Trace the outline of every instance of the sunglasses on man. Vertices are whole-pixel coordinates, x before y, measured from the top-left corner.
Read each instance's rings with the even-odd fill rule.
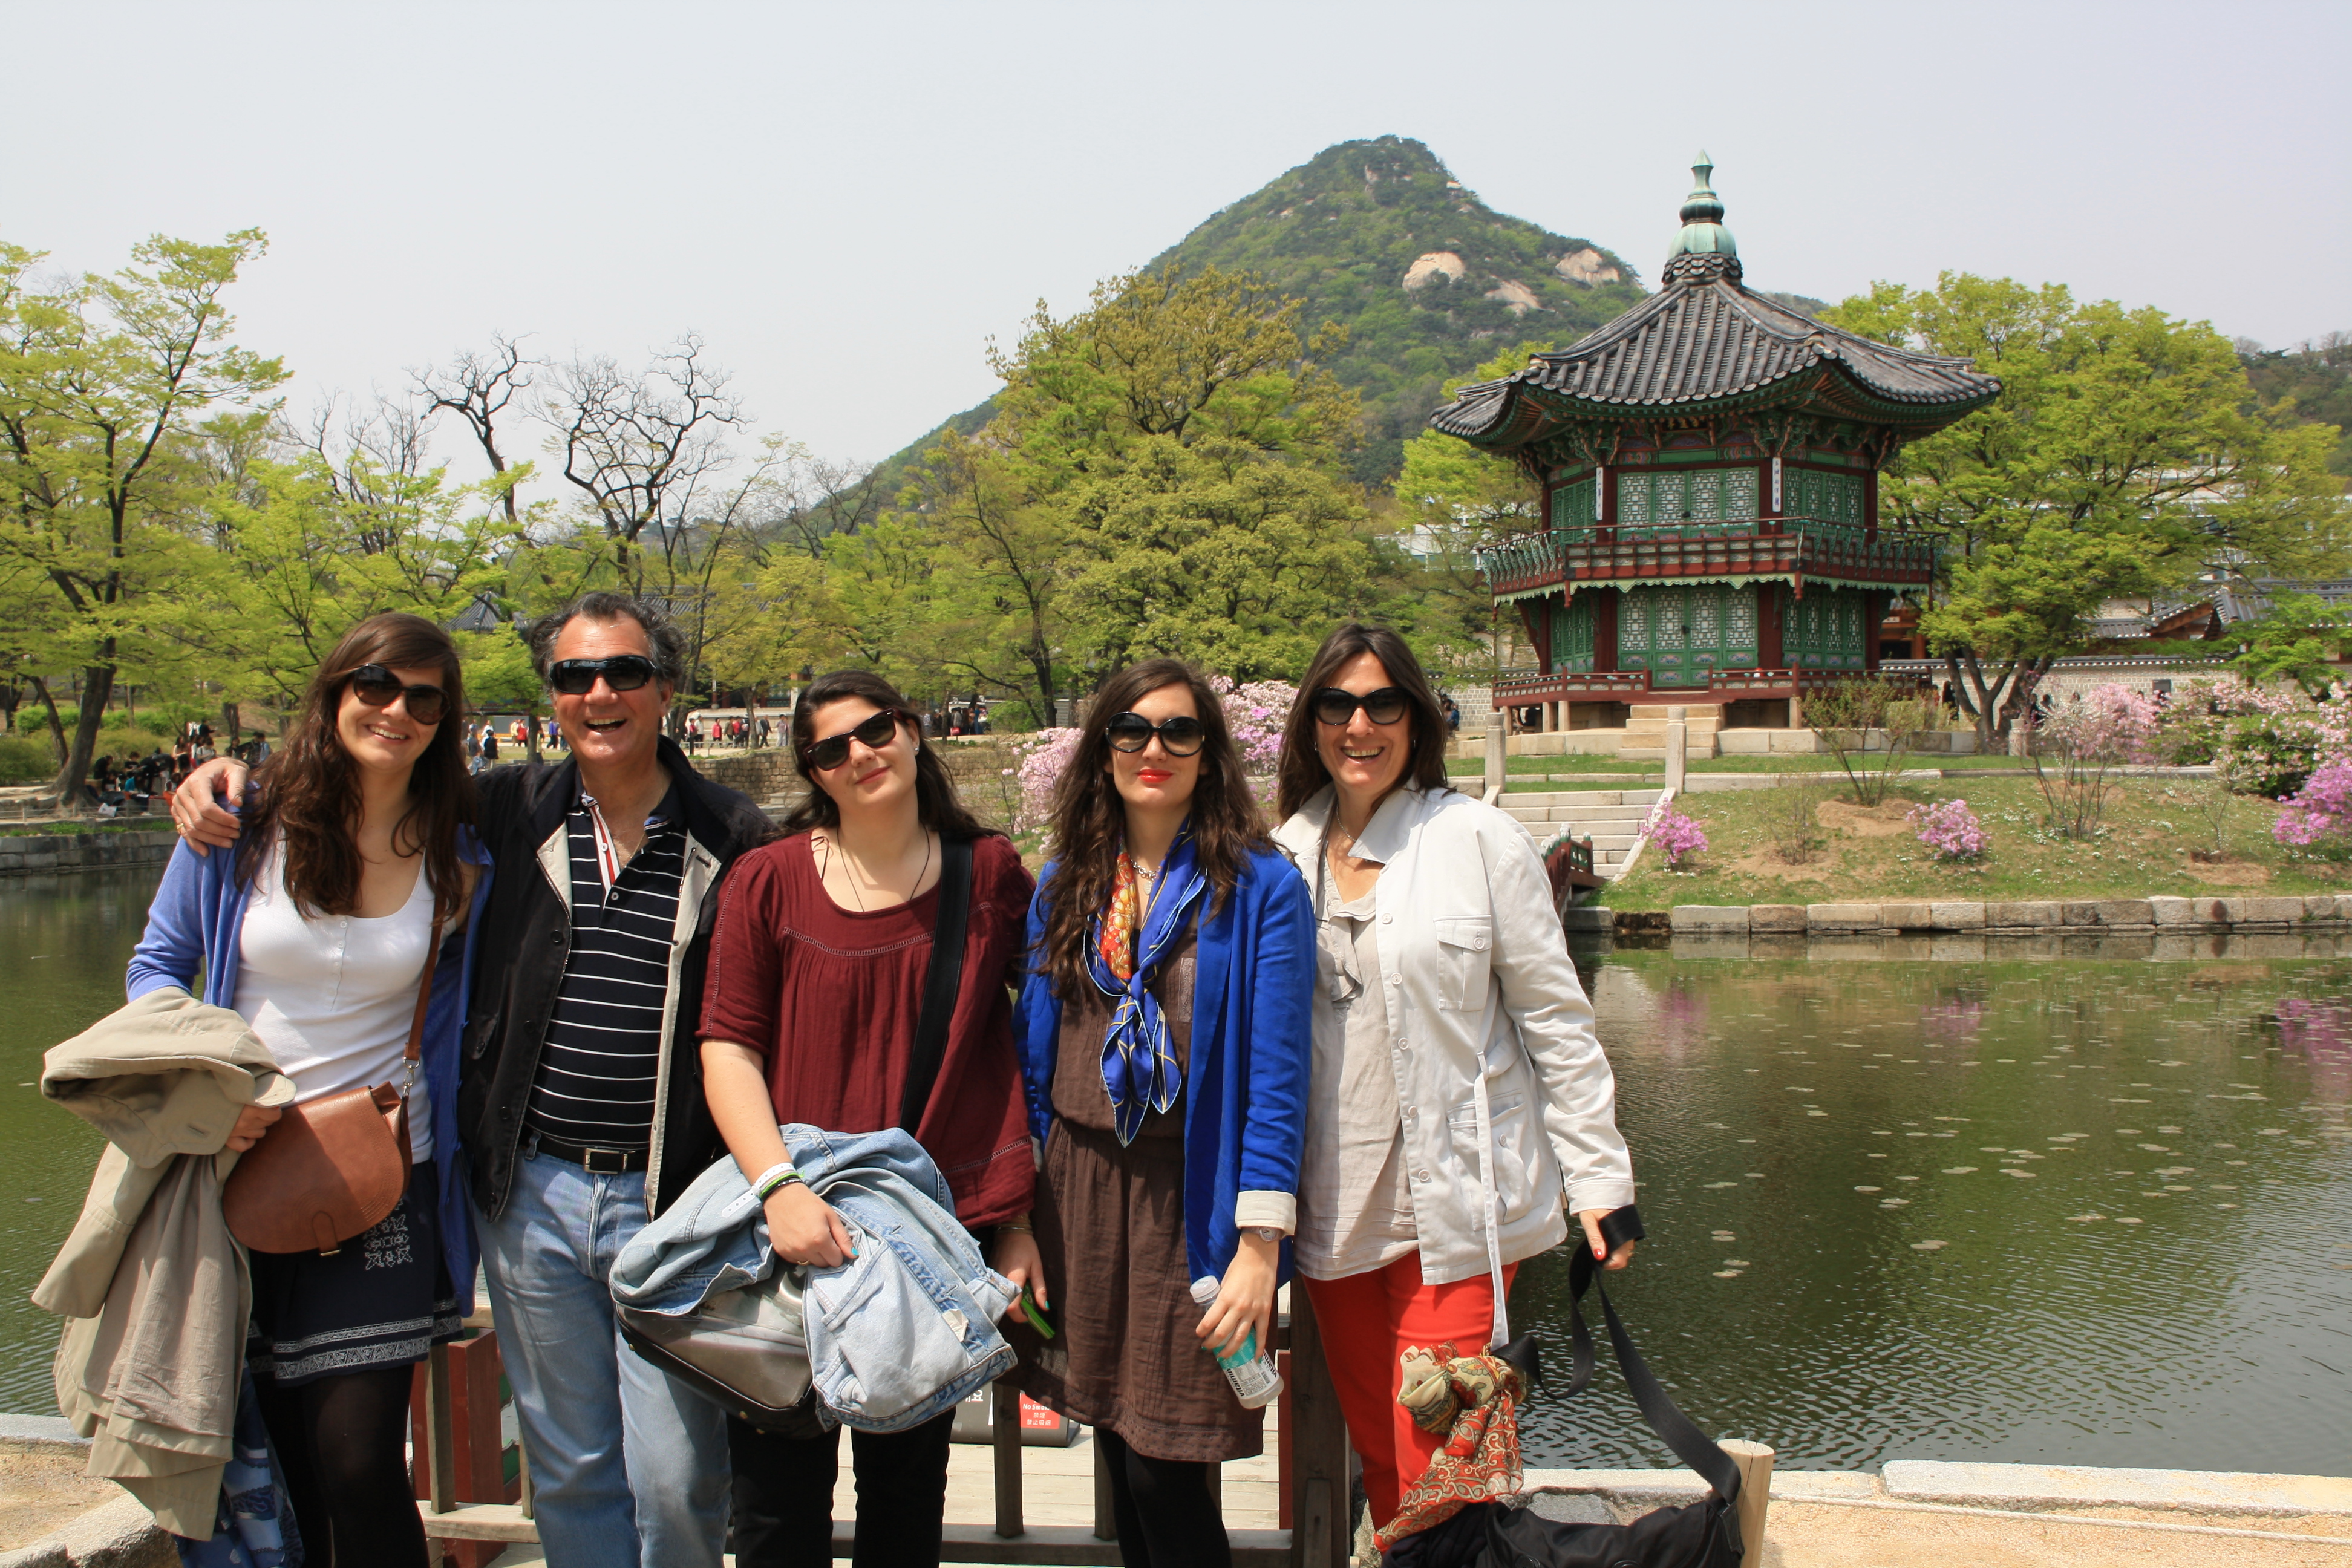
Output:
[[[1205,730],[1198,717],[1175,715],[1155,724],[1139,713],[1129,711],[1115,715],[1105,729],[1112,749],[1126,754],[1144,752],[1156,733],[1165,752],[1172,757],[1190,757],[1200,751],[1205,741]]]
[[[850,730],[815,742],[802,753],[805,763],[818,770],[829,772],[843,765],[848,758],[850,742],[854,739],[869,749],[877,751],[890,743],[903,715],[898,710],[886,709],[877,712]]]
[[[388,667],[372,663],[358,668],[350,678],[351,690],[365,707],[382,709],[404,697],[406,716],[422,724],[437,724],[446,713],[446,696],[438,685],[404,684]]]
[[[1393,724],[1405,717],[1411,702],[1404,689],[1388,686],[1360,696],[1339,688],[1319,688],[1313,700],[1313,710],[1319,721],[1327,726],[1342,727],[1349,723],[1360,706],[1374,724]]]
[[[549,673],[549,684],[556,693],[568,696],[588,695],[600,675],[614,692],[639,689],[655,678],[656,671],[652,660],[641,655],[624,655],[594,659],[569,659],[553,663]]]

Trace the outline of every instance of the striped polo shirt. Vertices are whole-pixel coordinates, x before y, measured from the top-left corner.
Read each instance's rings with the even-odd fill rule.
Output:
[[[572,894],[572,938],[568,958],[543,1045],[525,1121],[530,1131],[568,1142],[627,1152],[649,1148],[662,1040],[661,1027],[684,863],[685,834],[675,784],[646,821],[646,837],[636,855],[621,865],[596,801],[583,792],[567,819]]]

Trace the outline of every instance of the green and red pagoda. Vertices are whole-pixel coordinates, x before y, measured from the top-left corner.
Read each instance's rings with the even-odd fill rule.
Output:
[[[1481,553],[1495,601],[1517,607],[1540,668],[1507,673],[1495,686],[1496,706],[1542,707],[1545,730],[1620,727],[1639,703],[1723,704],[1728,726],[1800,723],[1803,690],[1876,668],[1879,629],[1895,596],[1929,585],[1937,560],[1931,537],[1878,522],[1878,475],[1904,441],[1929,434],[1994,399],[2000,384],[1965,360],[1915,353],[1840,331],[1748,289],[1704,152],[1658,293],[1601,329],[1505,379],[1468,385],[1430,419],[1433,427],[1515,460],[1542,487],[1543,531]]]

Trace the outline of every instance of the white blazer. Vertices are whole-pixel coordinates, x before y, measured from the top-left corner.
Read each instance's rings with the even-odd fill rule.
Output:
[[[1377,932],[1407,1167],[1425,1283],[1458,1281],[1544,1252],[1569,1237],[1568,1212],[1621,1207],[1635,1201],[1630,1157],[1615,1124],[1613,1074],[1596,1035],[1594,1014],[1570,962],[1546,872],[1525,829],[1508,815],[1459,792],[1402,787],[1382,802],[1359,843],[1359,852],[1385,865],[1376,887]],[[1335,795],[1328,785],[1278,828],[1274,837],[1313,886]],[[1508,1337],[1497,1289],[1497,1340]],[[1491,1147],[1494,1181],[1483,1180]]]

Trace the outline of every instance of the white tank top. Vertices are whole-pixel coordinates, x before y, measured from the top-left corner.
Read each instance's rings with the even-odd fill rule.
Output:
[[[234,1005],[269,1048],[279,1068],[295,1082],[297,1103],[354,1089],[404,1082],[404,1057],[432,929],[433,897],[422,866],[407,901],[393,915],[373,918],[326,915],[306,920],[283,888],[283,845],[272,850],[255,880],[239,935],[239,972]],[[420,1163],[433,1158],[431,1114],[421,1068],[408,1103],[413,1159]]]

